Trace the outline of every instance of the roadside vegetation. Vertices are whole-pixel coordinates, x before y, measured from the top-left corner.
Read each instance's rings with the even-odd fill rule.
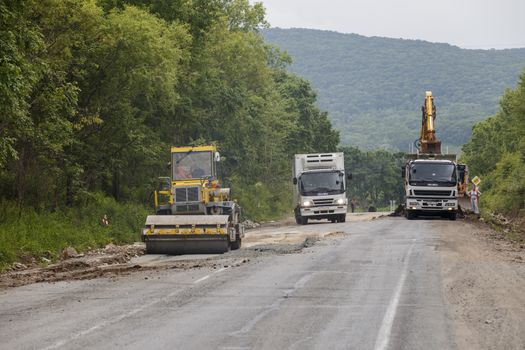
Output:
[[[463,159],[469,166],[471,177],[478,176],[483,180],[480,187],[482,193],[480,207],[484,216],[490,220],[494,220],[494,214],[500,214],[511,220],[517,222],[515,226],[521,230],[523,235],[520,239],[525,239],[523,228],[525,224],[525,69],[521,75],[517,88],[506,90],[500,101],[500,109],[496,115],[475,125],[472,136],[469,142],[463,146]]]
[[[0,270],[12,262],[17,261],[30,265],[37,262],[53,261],[59,258],[61,253],[65,248],[74,247],[79,253],[111,243],[118,244],[133,242],[137,239],[138,229],[144,224],[144,219],[148,212],[144,206],[131,203],[118,203],[112,198],[98,194],[93,194],[92,198],[81,206],[57,208],[52,211],[39,209],[28,206],[21,207],[10,201],[3,202],[0,208],[0,214],[3,219],[0,225]]]
[[[370,207],[376,208],[377,210],[388,208],[391,200],[395,200],[397,205],[401,204],[404,196],[404,189],[400,171],[401,167],[404,163],[404,153],[393,153],[389,151],[381,149],[373,151],[363,151],[356,147],[342,147],[345,157],[345,165],[347,173],[352,173],[352,180],[348,181],[348,194],[349,200],[353,199],[356,206],[356,211],[368,211]]]
[[[294,153],[333,150],[339,143],[339,135],[332,127],[326,114],[315,106],[316,96],[308,82],[288,72],[290,57],[264,42],[259,32],[266,24],[262,4],[251,4],[246,0],[207,1],[161,0],[24,0],[0,2],[0,264],[8,264],[28,254],[37,257],[56,257],[62,248],[70,245],[80,250],[113,242],[135,241],[146,214],[151,211],[151,196],[157,177],[168,174],[169,146],[217,142],[225,159],[221,165],[222,175],[243,207],[245,215],[256,220],[274,218],[290,205],[289,183],[291,175],[289,161]],[[107,212],[110,226],[99,224]]]

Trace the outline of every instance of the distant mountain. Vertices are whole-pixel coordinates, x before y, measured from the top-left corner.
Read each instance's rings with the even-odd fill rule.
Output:
[[[421,117],[420,110],[426,90],[432,90],[437,108],[437,122],[438,136],[452,152],[468,140],[475,122],[494,114],[498,107],[498,99],[506,88],[514,87],[525,66],[525,49],[491,50],[469,50],[450,45],[416,40],[393,39],[306,29],[268,29],[263,31],[266,41],[288,52],[294,60],[291,70],[311,81],[318,94],[319,107],[329,112],[334,125],[341,133],[343,143],[368,149],[383,148],[405,150],[418,136]]]

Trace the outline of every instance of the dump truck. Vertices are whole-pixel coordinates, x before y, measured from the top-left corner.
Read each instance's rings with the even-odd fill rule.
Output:
[[[455,220],[460,209],[459,203],[464,197],[466,193],[468,180],[468,167],[464,164],[458,164],[456,154],[441,154],[441,141],[437,138],[435,129],[436,109],[431,91],[426,91],[425,100],[422,110],[422,124],[419,138],[414,142],[418,153],[406,155],[406,164],[402,167],[402,176],[404,180],[405,197],[404,210],[407,219],[413,219],[420,215],[438,215]]]
[[[316,220],[327,219],[333,222],[345,222],[346,218],[348,200],[346,196],[346,190],[344,160],[344,154],[340,152],[338,153],[296,154],[294,158],[293,169],[293,179],[295,204],[294,213],[297,224],[305,225],[310,220]],[[351,179],[351,173],[347,177]]]
[[[230,189],[221,187],[217,176],[219,163],[221,158],[216,146],[171,147],[171,176],[159,178],[159,189],[154,192],[154,202],[155,214],[147,217],[145,225],[141,233],[141,239],[146,243],[146,253],[178,255],[176,254],[215,253],[223,253],[233,249],[239,249],[244,235],[244,229],[241,223],[241,208],[231,197]]]

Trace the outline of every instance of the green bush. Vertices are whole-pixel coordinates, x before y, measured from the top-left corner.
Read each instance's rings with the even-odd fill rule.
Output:
[[[515,90],[506,90],[500,101],[500,111],[494,116],[484,121],[480,122],[474,127],[472,137],[462,148],[463,152],[462,160],[469,165],[471,177],[477,175],[482,179],[481,188],[482,192],[480,210],[521,217],[525,216],[525,138],[524,134],[525,126],[525,69]]]
[[[488,183],[490,189],[485,195],[481,197],[481,205],[492,211],[505,213],[518,214],[525,209],[525,161],[516,153],[504,155],[502,159],[497,164],[496,169],[489,174]]]
[[[293,210],[291,201],[292,195],[292,187],[284,185],[270,187],[262,182],[257,182],[254,184],[235,184],[235,192],[234,197],[238,199],[243,212],[243,217],[251,220],[260,221],[265,221],[279,219],[287,212],[291,214]]]

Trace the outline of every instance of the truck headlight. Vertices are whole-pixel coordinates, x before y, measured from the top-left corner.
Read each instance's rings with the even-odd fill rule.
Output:
[[[416,202],[409,202],[409,205],[412,206],[416,206],[419,204]]]
[[[310,207],[312,204],[312,202],[310,201],[303,201],[302,206],[305,207]]]
[[[336,200],[336,204],[338,205],[342,205],[345,204],[345,199],[341,198],[340,198]]]

